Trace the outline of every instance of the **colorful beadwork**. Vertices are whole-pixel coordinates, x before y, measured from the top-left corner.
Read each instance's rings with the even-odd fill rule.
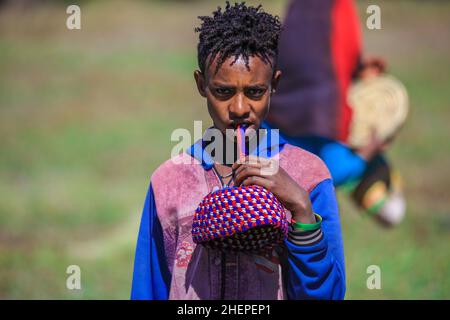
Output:
[[[193,241],[211,248],[228,249],[235,251],[263,251],[271,248],[285,239],[288,231],[288,226],[285,209],[275,196],[265,188],[255,185],[239,187],[231,187],[218,190],[208,194],[204,198],[195,211],[192,228]]]

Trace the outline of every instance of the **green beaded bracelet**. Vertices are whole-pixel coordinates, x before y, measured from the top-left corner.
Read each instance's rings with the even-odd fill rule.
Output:
[[[322,217],[318,214],[314,213],[315,217],[317,222],[312,224],[306,224],[298,222],[293,219],[291,219],[291,223],[295,226],[294,227],[300,231],[313,231],[319,229],[321,225],[322,221]]]

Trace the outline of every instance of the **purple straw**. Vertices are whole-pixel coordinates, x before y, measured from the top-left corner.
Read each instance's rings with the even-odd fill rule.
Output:
[[[245,124],[243,125],[238,125],[237,139],[238,141],[239,158],[242,162],[243,161],[246,155],[245,144],[245,131],[247,126]]]

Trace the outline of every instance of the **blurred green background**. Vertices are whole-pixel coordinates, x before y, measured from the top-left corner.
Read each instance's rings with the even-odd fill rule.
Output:
[[[193,130],[193,119],[210,123],[204,102],[197,93],[192,74],[196,66],[196,36],[192,30],[198,24],[197,15],[207,15],[224,1],[81,1],[82,30],[66,29],[66,2],[42,1],[29,5],[29,1],[8,1],[0,9],[0,299],[129,299],[135,243],[141,211],[151,173],[161,162],[169,158],[171,149],[170,134],[175,128],[184,127]],[[382,30],[364,30],[365,53],[385,56],[390,71],[404,82],[410,93],[412,110],[408,123],[389,152],[389,157],[404,177],[408,205],[407,218],[397,229],[385,230],[357,211],[344,195],[339,193],[345,247],[347,274],[347,299],[450,299],[450,173],[450,58],[450,3],[446,1],[399,1],[361,1],[357,2],[363,24],[367,16],[365,9],[370,4],[380,4],[382,15]],[[80,265],[82,290],[66,289],[66,267],[72,264]],[[382,273],[381,290],[369,290],[366,286],[368,265],[379,265]],[[266,11],[283,15],[286,1],[262,1]]]

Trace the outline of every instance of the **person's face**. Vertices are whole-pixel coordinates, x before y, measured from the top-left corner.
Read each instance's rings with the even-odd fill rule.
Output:
[[[247,69],[243,58],[241,56],[231,67],[230,64],[234,59],[234,57],[229,58],[222,64],[217,73],[215,73],[217,62],[217,58],[212,62],[204,74],[197,70],[194,74],[198,89],[200,94],[207,99],[208,110],[215,127],[224,133],[226,129],[234,129],[240,124],[245,124],[250,128],[257,130],[269,111],[270,99],[272,93],[276,87],[282,72],[278,70],[274,72],[271,65],[265,62],[260,58],[255,56],[249,58],[249,64],[250,70]]]

